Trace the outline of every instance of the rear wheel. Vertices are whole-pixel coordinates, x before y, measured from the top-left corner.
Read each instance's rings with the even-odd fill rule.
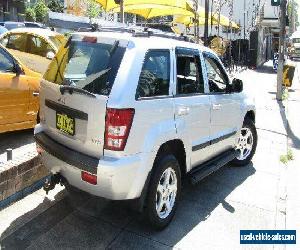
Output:
[[[245,119],[242,129],[241,129],[237,144],[236,146],[237,156],[232,162],[235,165],[239,166],[243,166],[249,164],[252,159],[257,147],[257,133],[255,125],[252,120],[248,119]]]
[[[153,173],[149,188],[146,207],[145,214],[148,220],[152,226],[158,229],[162,229],[168,225],[171,221],[175,213],[180,195],[181,191],[181,177],[179,164],[176,158],[172,155],[166,155],[159,159],[155,165],[153,169]]]

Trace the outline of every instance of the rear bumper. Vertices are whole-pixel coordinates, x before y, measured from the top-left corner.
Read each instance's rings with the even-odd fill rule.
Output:
[[[85,155],[68,148],[63,145],[56,142],[43,132],[35,134],[36,143],[45,150],[41,154],[43,164],[54,174],[59,173],[67,180],[69,184],[91,194],[113,200],[120,200],[135,199],[141,196],[148,174],[152,168],[145,164],[151,159],[149,155],[141,153],[135,155],[118,158],[105,157],[98,159]],[[86,171],[97,175],[97,185],[93,185],[82,180],[81,177],[81,171]]]

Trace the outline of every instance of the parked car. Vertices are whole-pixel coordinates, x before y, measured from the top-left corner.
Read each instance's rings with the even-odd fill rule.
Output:
[[[24,22],[25,26],[25,27],[30,28],[39,28],[46,29],[47,27],[43,24],[35,22],[26,22],[28,21]]]
[[[138,210],[144,212],[149,222],[155,227],[161,229],[168,225],[172,219],[179,201],[183,176],[191,179],[192,183],[196,183],[229,162],[238,166],[248,165],[256,151],[257,137],[255,125],[255,107],[252,100],[242,92],[243,84],[241,80],[230,80],[220,60],[212,50],[171,35],[136,31],[131,33],[125,30],[118,32],[83,32],[72,34],[71,39],[56,56],[41,82],[40,97],[40,124],[35,127],[35,140],[43,163],[53,174],[44,187],[47,192],[59,182],[63,183],[72,196],[76,189],[112,200],[127,200],[135,203]]]
[[[291,40],[291,45],[289,49],[289,56],[291,60],[298,58],[300,58],[300,32],[297,32],[291,37],[290,42]]]
[[[5,21],[7,22],[1,22],[0,25],[4,27],[8,30],[12,30],[13,29],[25,27],[25,24],[21,22]]]
[[[37,124],[37,116],[39,108],[39,98],[38,98],[41,75],[31,70],[27,67],[18,59],[2,46],[0,44],[0,133],[17,130],[32,128]]]
[[[64,36],[60,34],[46,29],[34,28],[21,28],[13,30],[6,33],[0,37],[0,43],[18,57],[26,65],[33,70],[42,74],[47,70],[49,64],[57,52],[60,47],[66,40]]]

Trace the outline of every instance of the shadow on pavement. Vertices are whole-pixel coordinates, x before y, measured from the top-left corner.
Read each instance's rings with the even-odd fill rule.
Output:
[[[24,145],[29,144],[34,142],[33,133],[33,129],[27,129],[29,130],[16,131],[0,134],[0,139],[1,143],[0,148],[0,154],[2,154],[6,152],[6,149],[10,148],[14,149]]]
[[[113,249],[117,248],[128,249],[137,248],[143,244],[139,240],[148,242],[148,247],[166,248],[168,246],[174,246],[200,223],[208,219],[215,208],[220,205],[227,211],[231,213],[235,213],[235,207],[231,204],[225,201],[226,197],[256,171],[252,163],[245,167],[224,167],[198,184],[193,186],[185,179],[182,193],[182,197],[176,214],[172,223],[164,230],[159,232],[154,230],[144,221],[142,216],[135,212],[128,209],[125,202],[109,201],[88,195],[77,197],[75,200],[69,196],[59,201],[54,202],[47,210],[38,215],[39,207],[20,217],[11,224],[1,236],[1,241],[0,248],[6,249],[33,248],[37,249],[44,248],[99,248],[97,249],[109,248]],[[22,220],[27,216],[32,216],[32,219],[20,227]],[[43,203],[50,201],[46,197]]]
[[[274,70],[272,65],[267,65],[263,64],[265,65],[258,67],[260,68],[253,70],[258,73],[272,74],[276,74],[275,70]]]
[[[293,145],[291,146],[297,149],[300,149],[300,138],[294,133],[286,116],[285,109],[285,108],[281,101],[277,101],[278,105],[280,109],[280,116],[281,114],[283,124],[286,129],[288,137],[290,138]]]

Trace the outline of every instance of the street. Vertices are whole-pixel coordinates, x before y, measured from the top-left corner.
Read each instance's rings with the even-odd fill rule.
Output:
[[[240,249],[240,229],[291,229],[300,230],[299,220],[299,209],[289,203],[288,197],[297,198],[295,186],[290,187],[293,183],[293,176],[289,175],[288,168],[280,162],[280,156],[287,153],[287,145],[290,145],[295,152],[293,164],[299,161],[299,135],[297,131],[292,132],[291,141],[287,140],[287,124],[286,120],[287,108],[292,112],[297,112],[290,105],[300,105],[299,98],[300,90],[299,73],[296,69],[294,84],[290,92],[299,99],[294,98],[285,107],[276,101],[276,75],[272,69],[270,61],[259,70],[247,70],[237,74],[244,82],[244,90],[256,99],[256,124],[258,132],[258,147],[252,163],[245,167],[233,167],[229,165],[208,177],[194,187],[185,180],[181,200],[173,221],[166,229],[160,232],[155,231],[145,224],[142,217],[136,212],[129,210],[124,202],[110,201],[81,194],[76,197],[69,197],[63,187],[58,187],[47,195],[41,189],[1,211],[0,216],[0,249],[18,249],[22,248],[35,249],[79,249],[83,248],[112,249],[166,249],[170,248],[181,249]],[[0,149],[0,162],[5,158],[4,152],[7,147],[17,147],[20,142],[27,146],[16,151],[16,155],[35,147],[31,136],[32,130],[23,132],[18,132],[16,137],[6,133],[2,138],[8,143],[2,143]],[[250,249],[273,249],[273,245],[253,245]],[[294,217],[289,217],[290,210]],[[290,128],[295,125],[289,123]]]

